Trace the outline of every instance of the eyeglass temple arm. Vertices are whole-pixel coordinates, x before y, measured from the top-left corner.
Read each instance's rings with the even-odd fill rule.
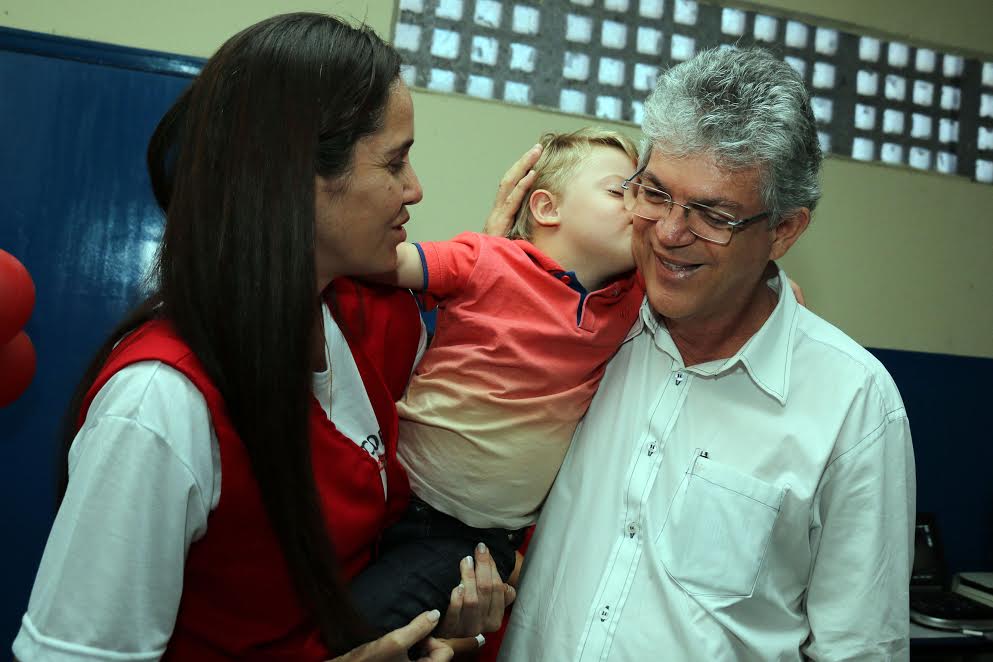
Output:
[[[640,168],[633,174],[622,182],[622,186],[627,189],[627,185],[631,183],[633,179],[641,175],[645,170],[647,165]]]
[[[764,211],[748,218],[735,221],[728,221],[727,224],[733,229],[737,229],[769,215],[769,211]]]

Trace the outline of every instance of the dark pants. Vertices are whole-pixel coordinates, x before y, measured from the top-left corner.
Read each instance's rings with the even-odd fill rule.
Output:
[[[480,541],[486,545],[504,581],[511,575],[516,562],[516,551],[523,539],[524,530],[482,529],[473,528],[433,508],[417,498],[412,498],[406,513],[398,523],[386,530],[379,547],[379,554],[366,569],[354,578],[350,590],[354,601],[367,622],[382,634],[406,625],[416,616],[425,611],[436,609],[445,614],[452,590],[461,582],[460,560],[473,554]]]

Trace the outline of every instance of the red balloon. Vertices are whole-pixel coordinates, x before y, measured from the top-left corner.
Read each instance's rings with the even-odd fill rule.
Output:
[[[35,288],[29,273],[22,263],[9,253],[0,248],[0,344],[5,343],[13,338],[17,333],[23,329],[31,315],[35,300]]]
[[[36,355],[33,345],[25,332],[21,331],[5,344],[0,347],[0,407],[5,407],[13,402],[22,395],[31,382],[36,370]]]

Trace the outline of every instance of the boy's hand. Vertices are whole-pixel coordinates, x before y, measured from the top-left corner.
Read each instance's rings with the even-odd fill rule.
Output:
[[[536,144],[511,166],[500,181],[493,207],[485,222],[483,230],[485,234],[497,236],[504,236],[511,227],[514,219],[526,195],[530,189],[536,176],[532,169],[540,157],[542,149],[541,144]]]

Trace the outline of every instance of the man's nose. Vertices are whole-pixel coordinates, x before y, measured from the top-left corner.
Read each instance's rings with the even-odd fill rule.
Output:
[[[665,245],[674,246],[689,244],[696,238],[689,229],[688,219],[690,208],[672,201],[668,206],[663,215],[655,224],[654,230],[660,242]]]

